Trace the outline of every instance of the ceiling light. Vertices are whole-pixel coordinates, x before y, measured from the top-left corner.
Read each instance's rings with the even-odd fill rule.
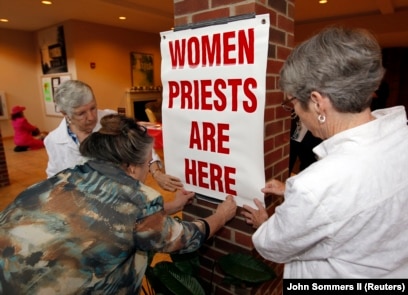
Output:
[[[120,16],[119,19],[122,20],[126,20],[126,17],[124,16]]]
[[[0,22],[4,22],[5,23],[10,21],[8,19],[0,18]]]
[[[329,0],[319,0],[319,4],[326,4],[328,1]]]
[[[52,1],[41,1],[41,3],[47,5],[51,5],[52,3]]]

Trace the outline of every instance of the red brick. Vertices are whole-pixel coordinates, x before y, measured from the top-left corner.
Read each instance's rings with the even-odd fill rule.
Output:
[[[277,163],[275,165],[275,173],[278,174],[283,174],[287,175],[288,171],[289,162],[289,158],[288,157],[283,159]]]
[[[217,233],[217,236],[221,237],[225,239],[230,240],[232,239],[232,233],[231,229],[227,227],[225,227],[221,228]]]
[[[238,244],[250,249],[254,248],[254,246],[252,242],[252,235],[244,234],[237,231],[236,233],[235,231],[235,242]]]
[[[266,122],[274,120],[275,115],[275,111],[274,108],[265,108],[264,117],[265,119],[265,123]]]
[[[283,132],[284,130],[284,121],[280,120],[278,121],[274,121],[267,124],[266,123],[265,130],[265,134],[267,135],[272,134],[279,134]]]
[[[267,72],[270,73],[279,74],[280,71],[283,65],[283,61],[273,60],[268,60],[267,65]]]
[[[252,3],[246,3],[241,5],[241,4],[236,5],[235,10],[236,15],[240,15],[253,13],[255,10],[255,5],[252,1]]]
[[[193,23],[198,23],[211,20],[224,19],[228,17],[229,15],[229,8],[219,8],[221,9],[211,10],[199,13],[193,15]]]
[[[222,249],[227,249],[228,253],[244,253],[250,250],[252,250],[251,249],[243,247],[242,245],[237,245],[239,244],[234,243],[234,241],[227,241],[222,239],[218,239],[216,236],[214,244],[215,246],[216,247]]]
[[[193,0],[182,0],[184,1],[175,2],[174,5],[174,15],[176,16],[180,16],[186,14],[196,13],[196,12],[205,10],[209,9],[209,1],[205,1],[203,0],[199,1]]]
[[[267,76],[266,79],[266,87],[269,88],[274,88],[275,86],[275,84],[276,78],[272,76]]]
[[[282,60],[286,60],[290,53],[291,53],[292,49],[287,47],[277,46],[277,58]]]
[[[229,6],[235,6],[239,5],[239,2],[245,3],[245,1],[229,0],[212,0],[212,7]]]
[[[181,16],[183,17],[179,17],[175,18],[174,23],[175,27],[178,27],[187,25],[189,22],[189,18],[186,16]]]
[[[9,178],[8,171],[5,154],[3,142],[3,140],[1,136],[1,129],[0,131],[0,187],[2,187],[10,185],[10,180]]]
[[[275,147],[279,147],[289,143],[290,139],[290,137],[286,134],[278,134],[276,137],[275,143]]]
[[[280,15],[278,15],[277,23],[277,27],[281,30],[285,32],[294,32],[294,21],[286,16]]]
[[[268,0],[268,6],[269,6],[274,10],[279,12],[283,14],[286,14],[287,10],[287,5],[286,1],[280,1],[272,0]]]
[[[291,47],[289,48],[293,48],[295,45],[295,41],[294,34],[286,34],[287,41],[286,42],[286,46]]]
[[[266,153],[271,150],[273,150],[273,149],[275,145],[275,140],[274,138],[271,138],[264,140],[264,150]],[[268,161],[267,164],[270,164]]]
[[[286,45],[286,33],[283,31],[277,29],[271,28],[269,33],[270,35],[269,37],[271,42],[274,42],[278,44],[285,45]]]
[[[272,162],[276,162],[277,160],[282,158],[283,154],[283,152],[282,148],[279,148],[272,151],[273,152],[268,153],[267,158],[268,163]]]
[[[283,110],[280,106],[280,105],[284,99],[284,94],[280,91],[275,91],[273,92],[269,92],[268,95],[268,102],[273,105],[278,105],[279,108]]]

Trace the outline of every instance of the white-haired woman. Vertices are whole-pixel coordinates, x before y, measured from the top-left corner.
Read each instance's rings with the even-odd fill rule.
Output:
[[[324,30],[295,48],[284,64],[280,74],[280,86],[287,96],[283,104],[286,108],[290,107],[312,133],[324,141],[313,149],[319,160],[297,175],[287,179],[286,186],[275,179],[267,183],[264,192],[284,195],[284,201],[270,218],[264,209],[256,200],[257,209],[245,206],[246,210],[243,214],[248,222],[258,229],[253,236],[254,245],[261,255],[267,259],[280,263],[285,263],[284,278],[408,278],[408,179],[406,171],[408,164],[408,130],[406,113],[403,105],[371,112],[370,106],[374,91],[379,87],[384,71],[380,47],[375,38],[366,30],[332,27]]]

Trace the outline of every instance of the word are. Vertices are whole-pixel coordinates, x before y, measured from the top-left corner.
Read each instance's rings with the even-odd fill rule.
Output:
[[[256,111],[257,107],[257,98],[253,90],[257,88],[257,81],[253,78],[244,79],[219,79],[213,80],[208,79],[188,81],[190,80],[172,81],[168,81],[169,91],[168,109],[176,107],[176,101],[180,109],[207,110],[211,111],[213,110],[221,112],[225,111],[229,107],[231,112],[235,112],[241,109],[248,113],[252,113]]]
[[[190,135],[189,148],[194,149],[208,151],[225,154],[230,154],[230,149],[224,145],[229,142],[229,137],[226,133],[229,129],[229,124],[223,123],[214,124],[209,122],[203,122],[200,127],[197,121],[192,121],[191,124]]]
[[[185,169],[185,177],[186,183],[203,188],[217,191],[228,194],[237,195],[236,190],[232,188],[236,183],[235,176],[236,172],[236,168],[230,167],[227,166],[223,167],[217,164],[187,159],[184,159]]]
[[[200,66],[226,65],[247,64],[254,64],[254,29],[252,29],[225,32],[216,34],[210,36],[206,35],[199,37],[193,36],[187,39],[176,40],[169,42],[169,49],[171,60],[171,64],[173,68],[178,68],[182,69],[187,64],[188,67],[193,68]]]

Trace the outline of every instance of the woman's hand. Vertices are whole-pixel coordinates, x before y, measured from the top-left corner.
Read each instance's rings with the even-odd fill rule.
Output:
[[[242,215],[244,216],[247,223],[251,225],[252,225],[253,228],[257,228],[264,222],[268,219],[268,214],[265,208],[260,200],[254,198],[254,202],[258,210],[251,207],[247,205],[243,205],[243,209],[246,211],[242,211]]]
[[[224,201],[218,205],[217,209],[216,209],[215,213],[204,219],[207,223],[209,227],[209,233],[207,232],[208,237],[211,237],[231,219],[235,216],[237,208],[236,201],[235,201],[233,196],[232,195],[228,195]]]
[[[177,190],[179,190],[183,189],[183,185],[180,179],[176,177],[170,175],[164,174],[162,171],[158,170],[152,173],[153,177],[162,189],[173,192]]]
[[[181,190],[177,190],[176,194],[175,192],[175,197],[173,201],[167,202],[164,203],[164,209],[166,213],[170,215],[178,212],[182,210],[186,204],[188,204],[192,203],[195,193],[183,189]]]
[[[266,184],[265,188],[261,189],[262,192],[266,194],[268,193],[277,195],[282,196],[284,195],[285,189],[285,183],[275,179],[273,179],[266,183]]]
[[[218,205],[215,214],[223,218],[224,222],[222,223],[224,224],[234,217],[236,214],[237,206],[233,196],[232,195],[228,195],[224,201]]]

